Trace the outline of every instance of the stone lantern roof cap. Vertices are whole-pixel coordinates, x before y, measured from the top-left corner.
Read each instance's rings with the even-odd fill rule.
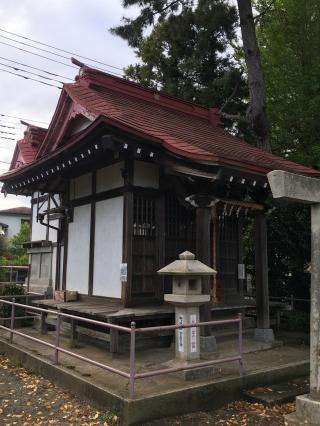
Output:
[[[185,251],[179,255],[179,259],[166,266],[157,272],[161,275],[169,275],[176,276],[174,275],[184,276],[182,275],[189,276],[196,276],[215,275],[217,272],[213,269],[209,267],[201,262],[195,259],[195,255],[189,251]]]

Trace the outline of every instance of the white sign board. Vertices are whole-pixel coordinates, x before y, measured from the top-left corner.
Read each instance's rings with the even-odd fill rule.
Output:
[[[180,352],[184,352],[184,329],[178,329],[178,351]],[[183,325],[184,323],[184,316],[181,314],[179,314],[178,319],[178,325]]]
[[[127,282],[127,263],[121,263],[120,266],[120,281],[123,282]]]
[[[192,327],[191,329],[190,327],[190,349],[191,353],[193,353],[197,352],[197,329],[196,327]],[[191,314],[193,315],[190,315],[190,324],[194,324],[197,322],[197,318],[195,314]]]

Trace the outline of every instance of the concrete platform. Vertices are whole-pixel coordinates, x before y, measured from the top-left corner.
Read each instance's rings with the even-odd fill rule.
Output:
[[[216,366],[215,376],[190,381],[186,381],[172,374],[137,380],[135,398],[130,400],[128,393],[128,380],[67,355],[59,354],[60,365],[53,365],[53,349],[19,336],[14,336],[14,342],[11,346],[7,341],[8,332],[0,331],[0,352],[7,355],[31,370],[51,380],[55,381],[78,396],[105,410],[111,409],[121,417],[123,425],[140,424],[149,420],[201,410],[213,410],[242,397],[243,391],[260,386],[266,386],[307,375],[309,371],[309,348],[305,346],[285,345],[275,346],[255,342],[250,339],[244,339],[244,375],[240,377],[236,362]],[[160,368],[174,357],[173,349],[158,349],[137,351],[137,372],[143,372]],[[71,348],[75,352],[128,372],[129,361],[128,354],[112,354],[100,348],[87,345],[79,348]],[[222,356],[231,356],[236,353],[237,341],[221,343],[218,354],[206,354],[206,359]],[[24,328],[23,332],[53,343],[55,338],[54,333],[39,335],[34,329]],[[70,349],[69,339],[61,338],[61,346]]]

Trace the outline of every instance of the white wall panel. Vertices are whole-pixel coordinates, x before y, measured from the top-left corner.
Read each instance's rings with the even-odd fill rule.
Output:
[[[119,298],[121,297],[120,264],[122,263],[123,229],[123,196],[101,201],[96,203],[95,240],[94,265],[93,295]]]
[[[100,192],[116,188],[123,186],[123,180],[122,176],[121,171],[124,167],[124,162],[120,162],[110,166],[97,170],[96,183],[96,192]]]
[[[84,197],[90,195],[92,192],[92,177],[91,173],[87,173],[87,174],[79,176],[71,180],[70,185],[70,198],[73,199]]]
[[[154,188],[159,189],[159,167],[154,164],[141,161],[135,161],[134,168],[134,185],[144,187]]]
[[[67,290],[75,290],[86,295],[88,292],[89,256],[90,232],[91,205],[87,204],[79,207],[74,207],[74,213],[73,222],[69,223],[68,240],[67,270],[66,281]]]
[[[37,222],[37,204],[34,204],[32,208],[32,230],[31,241],[47,240],[46,239],[46,235],[47,227],[43,225],[39,222]],[[45,202],[39,212],[41,212],[47,209],[47,202]]]

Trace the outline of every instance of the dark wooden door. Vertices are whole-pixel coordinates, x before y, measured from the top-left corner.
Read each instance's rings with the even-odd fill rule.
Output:
[[[140,196],[135,195],[133,201],[133,227],[132,231],[133,235],[132,248],[132,285],[131,298],[133,303],[139,304],[152,302],[162,300],[163,290],[162,279],[157,275],[157,271],[161,266],[161,244],[162,238],[161,234],[162,224],[161,214],[162,202],[161,196],[157,197]]]
[[[236,215],[228,215],[221,212],[219,216],[219,238],[218,242],[219,246],[218,253],[219,253],[218,260],[218,273],[217,278],[223,289],[223,298],[225,303],[232,303],[239,300],[238,266],[239,260],[239,222]]]

